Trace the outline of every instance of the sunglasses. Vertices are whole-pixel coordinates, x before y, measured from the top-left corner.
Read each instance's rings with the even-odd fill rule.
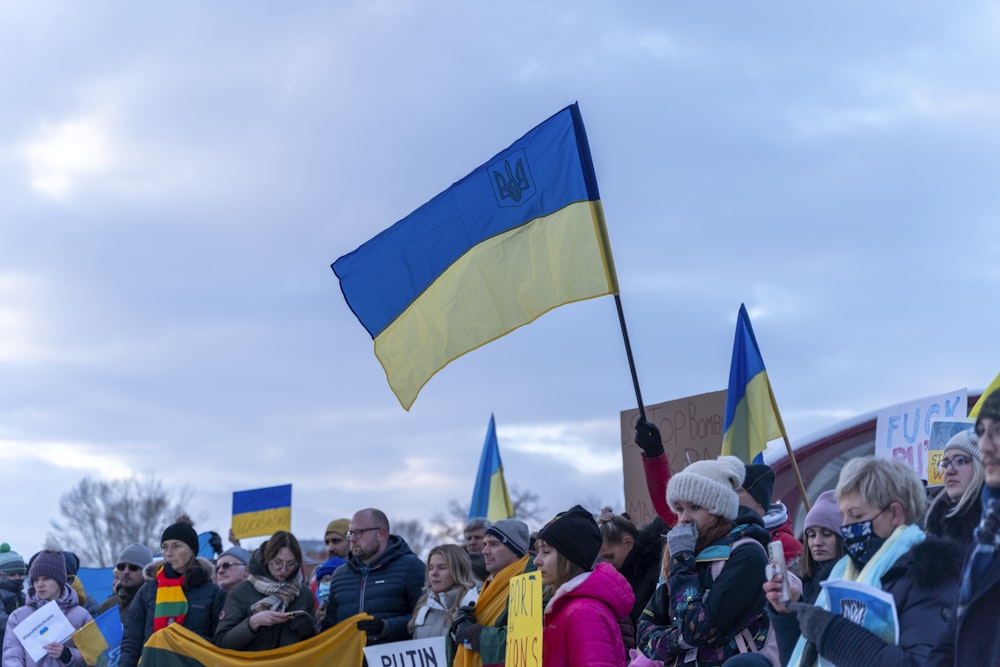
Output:
[[[120,572],[127,570],[131,572],[137,572],[143,569],[141,567],[133,564],[127,563],[119,563],[115,568]]]
[[[235,562],[225,562],[217,566],[217,570],[221,571],[225,571],[231,568],[236,567],[244,567],[243,563]]]

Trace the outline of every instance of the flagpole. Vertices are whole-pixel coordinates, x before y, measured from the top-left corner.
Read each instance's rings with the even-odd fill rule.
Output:
[[[640,418],[640,422],[646,422],[646,417],[635,365],[625,321],[620,296],[619,294],[615,294],[614,298],[622,331],[623,339],[638,405]]]
[[[778,411],[773,391],[770,386],[770,382],[768,379],[768,389],[774,413],[778,420],[783,438],[791,465],[806,511],[807,512],[811,511],[811,507],[797,463],[779,411]]]

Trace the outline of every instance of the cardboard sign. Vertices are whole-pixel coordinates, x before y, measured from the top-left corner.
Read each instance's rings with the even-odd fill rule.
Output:
[[[931,432],[929,442],[927,480],[929,485],[943,485],[943,477],[938,470],[938,465],[944,455],[944,447],[953,436],[974,427],[974,420],[968,419],[958,419],[954,420],[935,420],[931,425]]]
[[[444,636],[387,643],[364,648],[364,653],[369,667],[418,667],[437,666],[444,667],[448,664],[446,658]]]
[[[645,408],[647,420],[659,428],[672,473],[677,473],[692,461],[717,458],[721,453],[726,399],[726,389],[656,404]],[[639,417],[638,409],[621,411],[622,449],[626,511],[636,526],[642,526],[654,519],[656,514],[647,489],[642,462],[642,450],[634,444],[634,429]]]
[[[935,420],[963,418],[967,412],[967,391],[965,388],[943,394],[896,405],[879,411],[876,424],[875,456],[900,460],[909,464],[922,479],[927,479],[928,462],[930,445],[931,425]]]
[[[542,663],[543,608],[541,575],[537,572],[530,572],[511,578],[508,591],[508,611],[506,656],[505,663],[507,667],[541,667]]]

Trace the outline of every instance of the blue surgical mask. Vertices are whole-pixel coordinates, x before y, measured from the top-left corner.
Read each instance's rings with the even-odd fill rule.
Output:
[[[840,530],[844,541],[844,548],[858,569],[863,568],[884,544],[887,538],[880,537],[873,531],[873,521],[889,507],[885,507],[871,519],[850,524],[843,525]]]

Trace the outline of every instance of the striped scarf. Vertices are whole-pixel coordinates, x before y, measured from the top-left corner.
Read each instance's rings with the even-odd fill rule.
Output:
[[[986,571],[995,558],[1000,546],[1000,499],[991,496],[989,487],[984,487],[982,517],[979,526],[975,529],[973,547],[963,574],[957,610],[959,616],[963,615],[971,599],[977,585],[982,579]]]
[[[162,565],[156,573],[157,588],[155,601],[153,625],[155,633],[173,623],[183,623],[188,610],[188,602],[182,587],[183,581],[183,575],[172,577],[168,576]]]

